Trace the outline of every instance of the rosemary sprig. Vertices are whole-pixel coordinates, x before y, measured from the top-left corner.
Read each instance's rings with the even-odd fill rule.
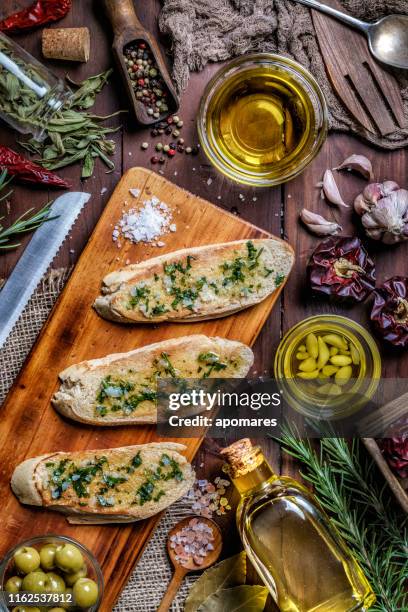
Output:
[[[9,242],[13,240],[20,234],[32,231],[39,227],[44,222],[56,217],[49,217],[50,208],[50,204],[46,204],[42,209],[31,216],[27,216],[31,213],[33,209],[29,209],[24,213],[10,226],[8,228],[4,228],[1,223],[4,217],[0,217],[0,250],[10,250],[20,246],[21,243]]]
[[[408,595],[406,591],[406,582],[408,574],[408,542],[406,518],[394,508],[388,486],[379,484],[372,460],[363,456],[359,440],[355,440],[349,445],[343,438],[321,438],[320,443],[320,452],[315,451],[308,440],[298,438],[293,432],[285,429],[279,442],[287,453],[299,460],[306,467],[302,474],[303,478],[313,485],[315,494],[323,508],[329,513],[330,519],[351,548],[355,557],[361,565],[377,596],[377,601],[370,610],[374,612],[401,612],[408,609]]]
[[[11,182],[12,178],[13,177],[8,177],[8,174],[6,169],[5,169],[1,171],[0,176],[0,192]],[[0,202],[4,201],[5,200],[9,197],[10,197],[13,191],[9,190],[6,194],[2,195],[0,193]]]

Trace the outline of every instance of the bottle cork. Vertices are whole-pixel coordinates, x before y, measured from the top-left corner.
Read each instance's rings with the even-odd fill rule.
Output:
[[[259,452],[259,448],[253,446],[249,438],[244,438],[221,450],[221,454],[224,455],[229,465],[232,478],[238,478],[253,471],[255,469],[262,463],[263,459]]]
[[[82,27],[78,28],[60,28],[44,29],[42,35],[42,50],[44,57],[53,59],[83,62],[88,62],[90,55],[90,35],[88,27]]]

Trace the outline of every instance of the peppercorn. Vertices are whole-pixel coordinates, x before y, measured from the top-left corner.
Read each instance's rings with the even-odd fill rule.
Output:
[[[182,145],[177,145],[177,151],[181,153],[185,152],[184,151],[184,146]]]
[[[178,137],[180,135],[180,131],[176,129],[177,130],[174,130],[172,134],[173,134],[174,137]]]
[[[156,137],[158,134],[158,130],[156,129],[152,129],[151,131],[151,135],[152,137]]]
[[[165,132],[168,136],[169,135],[172,133],[172,129],[170,126],[166,128]]]
[[[199,151],[198,147],[197,146],[193,146],[195,147],[192,147],[191,152],[193,156],[198,155]]]
[[[152,164],[156,164],[160,161],[159,160],[158,156],[153,156],[150,161],[151,161]]]
[[[163,151],[167,153],[170,149],[170,146],[167,144],[166,143],[163,147]]]
[[[183,138],[179,138],[178,140],[178,144],[183,145],[185,141],[184,140]]]
[[[192,148],[188,146],[185,150],[186,154],[188,154],[192,153]]]
[[[179,116],[175,115],[172,117],[172,121],[175,123],[178,123],[180,120]]]
[[[155,147],[156,151],[161,151],[163,149],[163,145],[160,141],[159,143],[157,143]]]
[[[171,117],[166,118],[168,119],[166,120],[169,125],[173,123],[173,117],[169,116]]]
[[[177,152],[173,149],[169,149],[167,152],[167,154],[169,157],[173,157],[176,153]]]
[[[159,163],[162,164],[166,163],[165,162],[165,158],[161,156],[159,159]]]
[[[183,126],[184,124],[182,120],[180,120],[176,123],[177,127],[178,128],[184,127]]]
[[[148,142],[144,142],[141,144],[141,148],[145,150],[149,147],[149,143]]]
[[[170,149],[174,149],[175,150],[177,145],[175,144],[177,143],[171,142],[169,145]]]

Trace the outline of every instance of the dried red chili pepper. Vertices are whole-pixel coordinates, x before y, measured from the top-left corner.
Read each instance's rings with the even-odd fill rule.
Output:
[[[381,286],[374,291],[374,302],[370,316],[377,334],[383,339],[398,347],[408,347],[408,277],[395,276],[389,279]]]
[[[308,265],[308,276],[310,284],[314,292],[342,298],[349,301],[361,302],[375,289],[375,267],[374,263],[365,250],[359,238],[355,237],[339,237],[333,236],[320,243],[313,253]]]
[[[0,30],[7,33],[16,33],[25,31],[41,25],[56,21],[64,17],[69,11],[72,4],[72,0],[36,0],[33,4],[28,7],[9,16],[0,22]]]
[[[408,437],[402,438],[397,438],[392,438],[382,439],[377,441],[384,456],[384,457],[391,468],[400,478],[408,478]]]
[[[43,168],[37,164],[29,160],[7,147],[0,145],[0,169],[6,169],[9,175],[15,177],[23,182],[30,183],[35,183],[64,188],[69,187],[69,183],[54,173]]]

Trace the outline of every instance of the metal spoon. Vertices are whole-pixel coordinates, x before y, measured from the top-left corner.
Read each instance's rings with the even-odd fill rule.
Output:
[[[171,581],[158,609],[157,612],[167,612],[186,574],[192,571],[196,571],[206,569],[216,562],[222,550],[222,538],[220,529],[216,523],[210,519],[203,517],[189,516],[177,523],[175,527],[168,533],[167,548],[169,556],[175,568],[175,571]],[[192,558],[183,566],[176,558],[176,552],[171,546],[171,536],[176,534],[189,524],[192,519],[198,519],[200,523],[203,522],[212,529],[214,539],[212,542],[214,548],[204,557],[201,565],[197,567]]]
[[[408,69],[408,16],[395,14],[386,16],[373,23],[365,22],[351,16],[316,0],[294,0],[294,1],[315,9],[334,17],[347,24],[365,33],[367,37],[370,51],[375,58],[381,62],[397,68]]]

